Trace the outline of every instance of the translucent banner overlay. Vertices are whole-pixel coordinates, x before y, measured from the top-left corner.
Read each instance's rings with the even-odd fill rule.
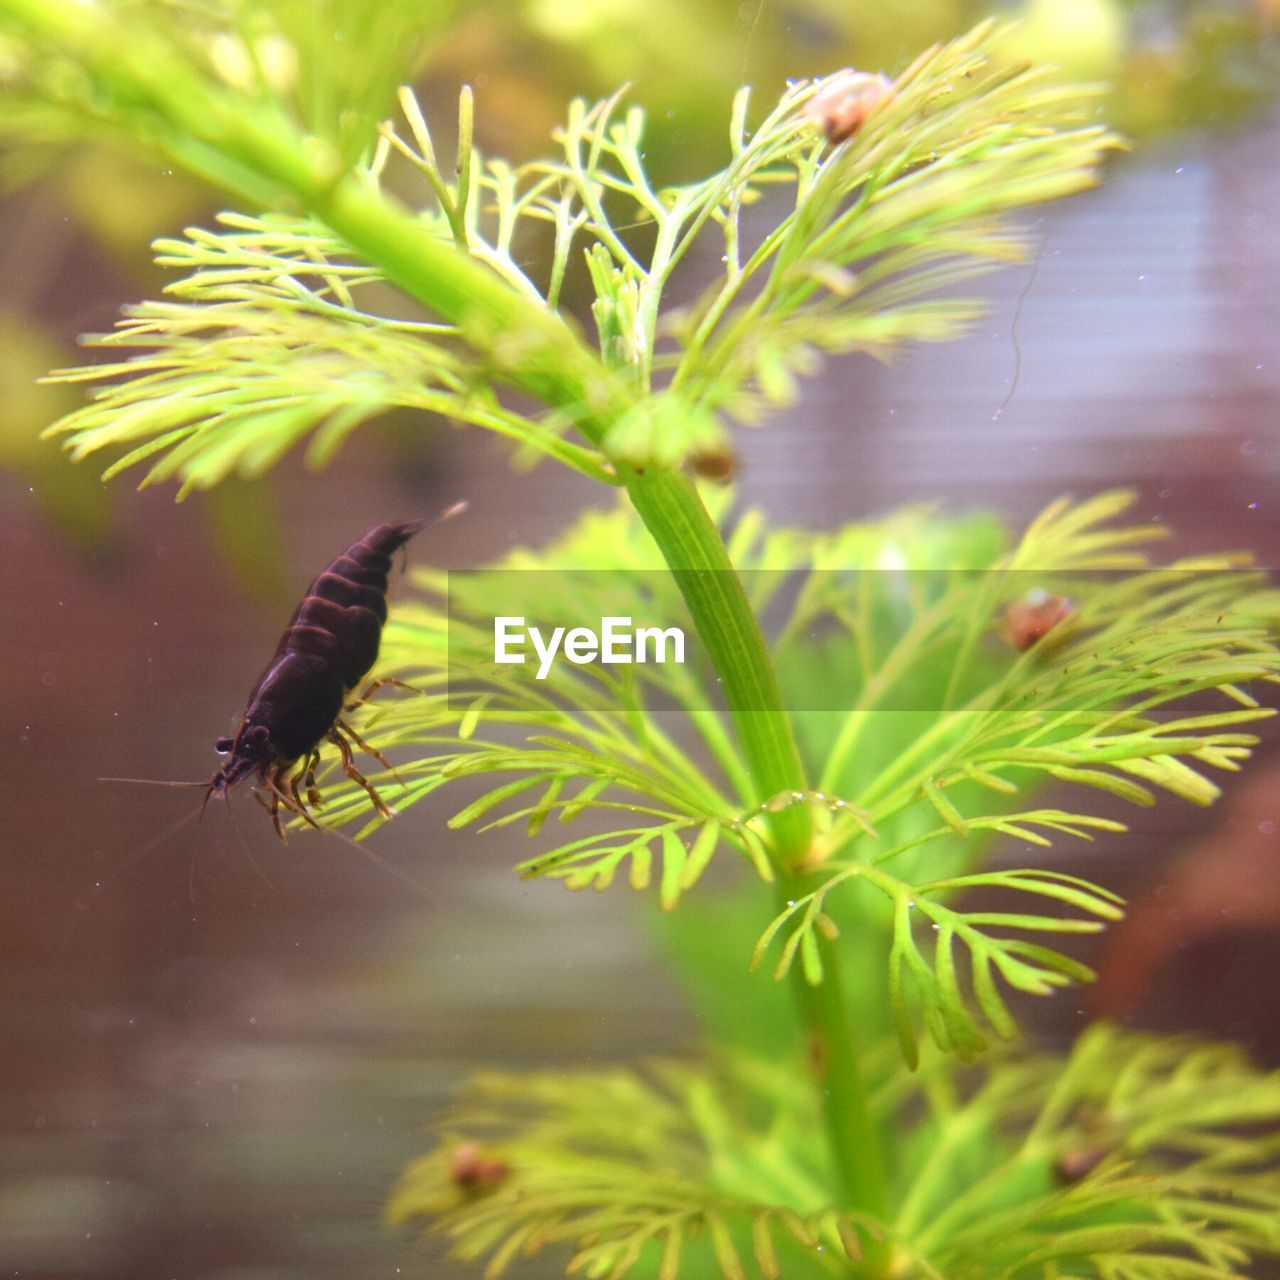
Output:
[[[1071,570],[939,570],[889,567],[859,570],[755,570],[737,575],[765,634],[786,711],[980,711],[994,702],[1052,700],[1069,686],[1071,699],[1086,700],[1089,688],[1081,673],[1149,670],[1155,664],[1176,685],[1183,664],[1188,692],[1205,687],[1205,654],[1221,650],[1220,684],[1247,684],[1265,674],[1250,646],[1280,622],[1280,595],[1262,571],[1246,569]],[[445,675],[451,703],[479,697],[568,698],[612,709],[630,704],[648,711],[726,709],[727,696],[670,571],[504,570],[451,571],[447,580]]]

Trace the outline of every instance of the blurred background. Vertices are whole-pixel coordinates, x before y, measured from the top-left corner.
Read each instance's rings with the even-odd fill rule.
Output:
[[[504,838],[450,837],[426,805],[379,834],[376,850],[424,884],[421,895],[337,841],[304,835],[281,846],[248,796],[163,839],[200,794],[99,784],[100,774],[204,779],[302,587],[344,545],[377,521],[469,501],[468,512],[418,538],[411,559],[462,568],[556,533],[575,510],[608,496],[551,466],[517,477],[491,439],[423,419],[388,420],[357,434],[329,470],[312,475],[292,460],[261,484],[233,483],[175,506],[172,493],[101,485],[95,465],[73,467],[36,435],[81,393],[33,383],[48,368],[77,362],[76,335],[110,329],[120,307],[161,290],[147,241],[211,219],[218,198],[142,156],[87,142],[11,151],[0,170],[0,646],[4,873],[0,918],[0,1270],[32,1280],[283,1280],[455,1273],[435,1245],[384,1232],[378,1220],[391,1181],[424,1144],[423,1122],[473,1068],[621,1061],[694,1047],[698,1028],[658,963],[648,917],[624,891],[585,901],[553,885],[519,883]],[[1139,517],[1172,527],[1170,553],[1247,547],[1267,566],[1280,564],[1280,10],[1274,0],[1028,0],[1017,39],[1027,52],[1109,85],[1103,114],[1134,142],[1098,191],[1036,216],[1034,260],[984,282],[992,313],[965,342],[903,352],[894,363],[833,362],[785,418],[739,436],[741,497],[781,522],[825,526],[925,500],[953,510],[990,506],[1018,525],[1056,495],[1135,485]],[[676,182],[721,164],[731,92],[748,80],[766,103],[792,78],[853,66],[892,73],[926,44],[962,31],[990,7],[956,0],[881,5],[835,0],[497,0],[456,6],[451,27],[425,60],[421,86],[428,113],[450,120],[461,82],[476,87],[479,144],[519,160],[540,154],[569,97],[607,94],[623,80],[652,112],[651,168]],[[1127,817],[1138,836],[1094,845],[1073,864],[1131,897],[1134,916],[1099,948],[1102,981],[1079,999],[1024,1010],[1042,1035],[1062,1041],[1098,1011],[1140,1026],[1230,1037],[1280,1066],[1280,997],[1266,981],[1280,963],[1280,747],[1277,734],[1212,812],[1168,801]]]

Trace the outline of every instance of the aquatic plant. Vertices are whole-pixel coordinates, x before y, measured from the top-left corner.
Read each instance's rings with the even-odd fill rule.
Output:
[[[1091,118],[1090,93],[999,58],[991,25],[921,54],[849,119],[830,120],[833,84],[796,83],[758,112],[744,89],[730,106],[725,167],[700,181],[667,187],[646,170],[643,112],[614,98],[572,107],[549,158],[519,166],[478,154],[467,91],[448,163],[409,90],[384,122],[414,32],[441,6],[269,0],[195,12],[169,5],[0,0],[0,62],[17,121],[47,141],[95,128],[121,135],[235,194],[248,208],[157,245],[158,260],[181,271],[165,299],[131,308],[115,332],[94,340],[110,357],[62,376],[94,384],[94,399],[51,428],[78,458],[101,452],[185,491],[264,472],[297,443],[321,466],[361,424],[392,406],[427,411],[510,438],[521,461],[549,458],[622,491],[615,511],[583,517],[556,545],[506,561],[504,571],[537,569],[546,612],[574,609],[581,572],[605,571],[620,612],[661,606],[686,620],[707,665],[565,669],[547,689],[486,659],[497,579],[477,577],[450,611],[431,571],[389,624],[381,669],[423,692],[371,709],[362,731],[399,762],[378,790],[426,832],[453,787],[470,783],[452,826],[523,827],[538,845],[519,873],[603,889],[621,875],[671,911],[673,946],[714,1040],[700,1059],[623,1069],[480,1077],[392,1197],[393,1219],[425,1218],[492,1276],[540,1249],[568,1249],[570,1270],[589,1276],[1202,1277],[1234,1274],[1280,1243],[1275,1131],[1280,1085],[1228,1048],[1092,1028],[1061,1061],[1019,1045],[1012,995],[1046,995],[1091,977],[1068,943],[1121,917],[1113,892],[1039,861],[1012,870],[990,860],[991,838],[1009,835],[1039,858],[1052,842],[1121,832],[1089,799],[1208,801],[1248,754],[1264,709],[1249,686],[1277,676],[1276,599],[1242,555],[1150,564],[1151,528],[1117,525],[1128,494],[1056,503],[1012,541],[990,519],[948,520],[917,512],[822,533],[772,528],[696,475],[732,470],[732,425],[764,421],[825,358],[953,337],[981,311],[954,287],[1024,252],[1006,214],[1090,186],[1114,138]],[[333,785],[323,820],[377,830],[365,792]],[[593,339],[570,318],[566,298],[589,296]],[[693,304],[671,305],[669,285],[685,276],[702,287]],[[737,862],[743,873],[713,890],[703,877]]]

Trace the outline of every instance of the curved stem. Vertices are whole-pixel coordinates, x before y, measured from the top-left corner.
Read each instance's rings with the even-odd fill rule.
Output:
[[[683,474],[658,467],[640,471],[623,468],[622,478],[635,508],[664,556],[716,669],[759,804],[785,792],[808,792],[804,770],[763,636],[723,542],[691,481]],[[407,292],[468,328],[468,315],[488,332],[521,334],[523,360],[518,380],[549,403],[580,406],[579,429],[597,440],[609,422],[629,407],[616,383],[558,319],[527,304],[502,283],[426,233],[405,239],[405,218],[366,193],[348,188],[321,211],[321,216]],[[802,1017],[807,1028],[840,1197],[847,1206],[883,1217],[885,1197],[880,1146],[868,1105],[856,1041],[839,980],[839,957],[831,943],[824,943],[825,983],[795,988]],[[801,896],[801,865],[812,839],[812,818],[806,803],[783,805],[770,819],[779,889],[784,898]],[[883,1270],[886,1250],[870,1247],[866,1261],[872,1274]],[[476,273],[483,273],[486,288],[473,293],[470,287]]]
[[[782,793],[807,791],[802,764],[762,634],[720,536],[690,480],[678,473],[655,468],[624,473],[624,483],[637,511],[661,551],[693,617],[700,638],[712,660],[746,759],[757,801],[761,804]],[[784,867],[806,856],[812,832],[812,818],[803,803],[781,808],[770,820],[778,863]]]
[[[834,943],[824,937],[817,938],[824,974],[822,982],[811,986],[798,965],[793,967],[790,979],[796,1001],[807,1030],[810,1069],[820,1093],[833,1162],[839,1184],[849,1204],[883,1219],[886,1207],[884,1167],[881,1136],[868,1107],[859,1046],[842,985],[838,952]],[[778,906],[782,908],[802,890],[790,877],[781,877],[777,889]],[[866,1255],[869,1273],[876,1274],[887,1260],[887,1248],[875,1252],[869,1244]]]
[[[19,29],[90,68],[103,88],[101,115],[151,139],[181,165],[269,207],[295,206],[320,219],[405,293],[457,326],[463,340],[487,354],[493,377],[516,383],[567,414],[590,443],[598,444],[611,424],[636,405],[636,394],[607,370],[560,316],[521,295],[487,267],[443,241],[419,219],[348,172],[332,149],[302,134],[281,113],[264,108],[249,109],[222,85],[193,77],[179,54],[141,26],[124,40],[99,12],[70,0],[5,0],[6,17]],[[655,468],[622,476],[636,508],[663,553],[714,662],[758,799],[807,790],[804,772],[763,637],[721,539],[690,480],[680,473]],[[877,1145],[833,953],[824,956],[826,983],[797,993],[815,1052],[826,1126],[843,1204],[882,1217],[885,1199]],[[800,886],[798,868],[809,848],[813,820],[805,803],[787,805],[770,817],[781,894]],[[869,1272],[885,1273],[884,1247],[866,1254]]]
[[[621,476],[636,510],[658,546],[680,590],[716,670],[759,804],[787,792],[806,793],[809,788],[764,638],[719,534],[690,479],[682,473],[656,467],[641,471],[623,467]],[[494,277],[425,233],[405,240],[405,218],[361,190],[346,189],[320,215],[407,292],[467,328],[467,315],[478,316],[487,331],[521,333],[525,360],[536,347],[537,358],[520,369],[519,380],[548,403],[581,405],[580,430],[597,440],[610,421],[629,407],[617,384],[557,318],[528,305]],[[823,957],[827,978],[819,987],[795,989],[812,1048],[830,1147],[843,1203],[880,1217],[886,1206],[880,1146],[868,1108],[858,1049],[839,981],[839,956],[828,942]],[[812,839],[812,816],[806,803],[784,805],[770,816],[779,889],[784,898],[801,896],[802,865]],[[884,1252],[868,1248],[867,1263],[873,1273],[883,1268]],[[483,273],[486,288],[474,293],[468,288],[474,273]]]
[[[656,470],[623,476],[631,498],[674,575],[721,680],[727,704],[760,802],[787,791],[807,791],[802,765],[763,636],[719,534],[691,482],[682,474]],[[810,1060],[821,1103],[839,1194],[846,1205],[883,1218],[886,1204],[881,1142],[868,1102],[859,1049],[840,978],[840,957],[834,945],[824,938],[820,943],[825,976],[822,984],[810,985],[797,968],[792,987],[807,1032]],[[804,894],[802,864],[812,836],[812,820],[807,804],[782,806],[771,818],[780,904]],[[864,1260],[869,1274],[883,1274],[887,1261],[887,1247],[871,1245]]]

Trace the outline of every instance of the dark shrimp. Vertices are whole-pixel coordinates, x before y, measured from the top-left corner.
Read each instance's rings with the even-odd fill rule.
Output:
[[[390,765],[342,717],[346,700],[376,661],[386,610],[387,577],[392,555],[426,524],[424,519],[378,525],[353,544],[314,580],[286,628],[272,660],[254,687],[236,733],[218,740],[216,749],[230,757],[208,785],[205,801],[215,792],[224,795],[255,774],[261,789],[254,790],[267,808],[282,840],[281,807],[316,825],[307,807],[321,804],[314,778],[322,740],[338,746],[346,774],[366,790],[379,813],[388,818],[392,812],[352,762],[352,742],[390,769]],[[353,707],[380,685],[397,681],[373,681]],[[306,802],[299,790],[305,784]]]

